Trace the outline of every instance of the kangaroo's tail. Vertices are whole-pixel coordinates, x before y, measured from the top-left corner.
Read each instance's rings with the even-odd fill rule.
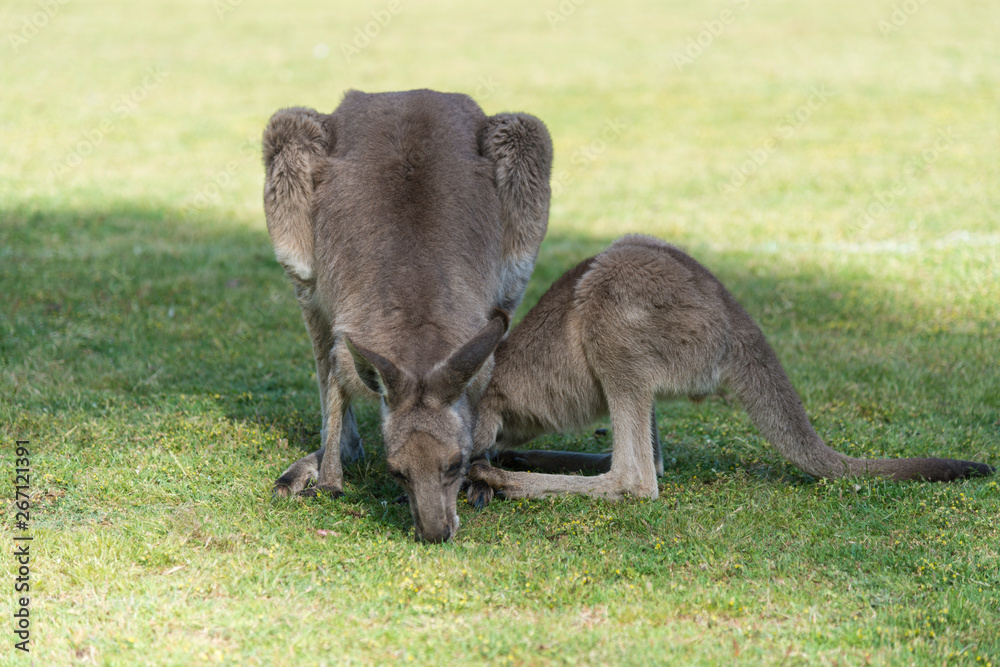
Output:
[[[960,460],[937,458],[865,459],[849,457],[830,448],[815,432],[796,392],[773,351],[754,321],[732,300],[730,305],[735,306],[733,328],[734,338],[723,373],[723,381],[738,397],[754,423],[772,445],[785,457],[803,471],[814,476],[825,478],[861,475],[878,475],[900,480],[919,479],[930,481],[950,481],[967,477],[991,475],[996,469],[986,464]]]

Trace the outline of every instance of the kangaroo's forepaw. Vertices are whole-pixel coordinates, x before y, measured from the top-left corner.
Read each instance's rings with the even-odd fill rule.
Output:
[[[293,494],[290,487],[286,484],[280,482],[280,481],[275,483],[272,489],[272,498],[290,498]]]
[[[468,502],[477,510],[483,509],[490,504],[495,494],[494,489],[488,484],[479,480],[469,482],[466,492]]]
[[[316,479],[319,464],[322,460],[323,448],[298,460],[286,469],[275,482],[272,491],[272,498],[287,498],[295,496],[305,488],[311,482]]]
[[[272,498],[289,498],[294,496],[302,490],[308,481],[308,477],[304,480],[298,476],[287,472],[277,479],[272,488]]]
[[[324,498],[338,498],[345,495],[342,489],[333,485],[314,485],[300,491],[297,495],[302,497],[319,499]]]
[[[467,475],[470,484],[470,488],[474,486],[487,486],[493,491],[495,495],[502,495],[506,486],[505,477],[505,471],[485,463],[476,462],[471,465]]]

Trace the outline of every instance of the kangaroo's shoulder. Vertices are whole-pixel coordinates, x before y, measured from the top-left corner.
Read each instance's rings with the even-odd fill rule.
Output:
[[[579,281],[584,277],[595,262],[596,257],[591,257],[583,260],[556,280],[542,296],[537,303],[524,317],[521,322],[511,333],[509,340],[514,341],[533,335],[535,331],[543,329],[553,331],[566,317],[572,307]]]

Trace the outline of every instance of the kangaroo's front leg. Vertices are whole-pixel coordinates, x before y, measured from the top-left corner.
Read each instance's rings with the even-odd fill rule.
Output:
[[[334,337],[329,323],[313,302],[312,293],[308,288],[297,285],[296,293],[303,313],[303,318],[313,344],[322,414],[321,448],[291,465],[275,483],[272,493],[275,497],[286,497],[303,492],[309,482],[318,479],[318,486],[305,493],[313,496],[318,489],[339,496],[342,492],[342,461],[348,463],[365,455],[349,400],[336,378],[334,365],[336,361],[332,354]],[[334,451],[337,461],[336,472],[325,455],[327,451]],[[327,474],[322,474],[325,466]]]
[[[315,485],[298,491],[300,495],[314,497],[320,492],[336,497],[343,495],[343,481],[342,444],[352,445],[355,440],[359,446],[361,441],[357,436],[357,430],[347,394],[332,378],[326,397],[327,401],[324,412],[326,416],[325,440],[318,458],[318,474]]]
[[[316,480],[319,476],[326,449],[325,445],[319,449],[300,459],[287,468],[275,483],[272,493],[274,497],[287,497],[301,493],[305,495],[315,495],[315,491],[306,490],[306,486],[312,481]],[[345,458],[345,451],[355,453],[359,450],[364,455],[352,408],[349,406],[343,416],[340,434],[340,457],[342,462],[351,462]],[[324,428],[323,433],[325,442],[328,430]]]
[[[662,446],[659,434],[656,417],[656,407],[654,402],[651,409],[651,438],[653,453],[653,459],[655,471],[657,477],[662,477],[664,473],[664,465],[662,457]]]

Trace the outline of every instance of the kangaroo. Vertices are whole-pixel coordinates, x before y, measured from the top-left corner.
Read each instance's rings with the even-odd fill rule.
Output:
[[[481,507],[498,491],[508,498],[539,498],[550,494],[577,493],[614,500],[628,496],[655,498],[658,493],[656,476],[663,473],[654,414],[651,439],[650,413],[654,398],[705,397],[724,384],[738,397],[756,426],[781,454],[806,473],[822,478],[872,474],[897,479],[949,480],[994,473],[993,467],[978,463],[939,458],[863,459],[848,457],[829,448],[815,432],[797,394],[757,324],[708,270],[677,248],[648,236],[626,236],[563,275],[496,350],[492,380],[479,403],[473,457],[480,457],[493,448],[513,449],[541,434],[580,428],[609,413],[614,437],[611,455],[542,452],[506,453],[515,464],[543,470],[589,469],[603,472],[595,476],[562,475],[503,470],[477,460],[470,468],[469,500]]]
[[[300,107],[280,110],[271,117],[263,136],[265,214],[276,257],[292,282],[313,345],[322,414],[321,448],[291,465],[274,483],[273,496],[343,494],[343,464],[365,455],[350,405],[359,396],[381,401],[386,460],[408,494],[417,538],[435,543],[448,539],[458,526],[454,499],[467,469],[472,430],[472,407],[489,380],[494,345],[507,333],[507,312],[514,312],[522,296],[547,227],[552,147],[545,125],[532,115],[503,113],[488,117],[468,96],[421,90],[373,95],[351,90],[331,115]]]

